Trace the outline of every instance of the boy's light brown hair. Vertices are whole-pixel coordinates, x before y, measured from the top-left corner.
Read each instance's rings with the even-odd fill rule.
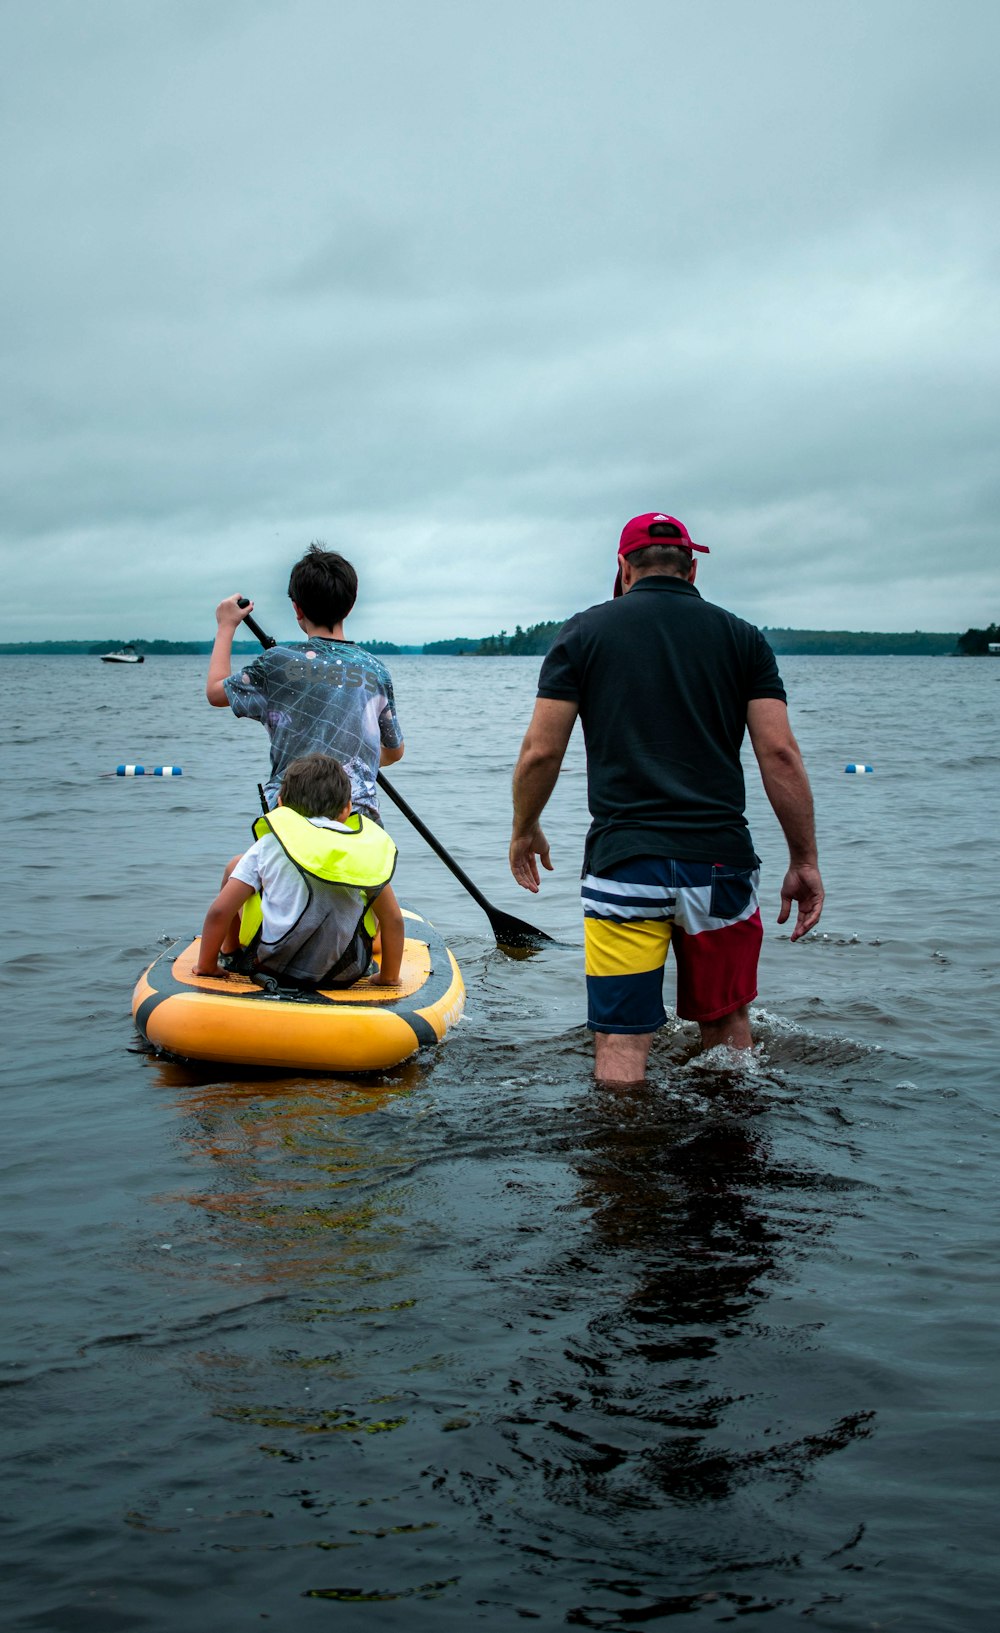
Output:
[[[290,762],[286,769],[279,792],[279,797],[283,805],[306,817],[339,818],[351,802],[351,785],[349,776],[339,762],[330,756],[319,753],[313,753]]]

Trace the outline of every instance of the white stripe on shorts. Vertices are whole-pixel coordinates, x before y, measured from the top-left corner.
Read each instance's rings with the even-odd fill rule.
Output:
[[[620,921],[664,918],[673,916],[676,905],[677,893],[676,889],[659,885],[634,884],[588,875],[582,880],[581,891],[585,916],[610,918]]]
[[[678,927],[693,935],[722,928],[752,917],[758,906],[756,892],[759,881],[759,870],[752,873],[753,892],[745,909],[734,917],[718,917],[711,914],[712,885],[674,887],[636,885],[589,875],[583,878],[581,890],[585,917],[606,918],[619,922],[671,918]],[[610,895],[614,900],[599,899]]]

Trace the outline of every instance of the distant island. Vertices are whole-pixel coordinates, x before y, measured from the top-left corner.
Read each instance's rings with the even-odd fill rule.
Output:
[[[147,656],[210,655],[213,641],[176,641],[136,638],[125,641],[118,635],[105,641],[83,640],[61,640],[14,642],[0,642],[0,655],[60,655],[99,656],[125,647]],[[374,653],[393,654],[404,652],[420,653],[424,649],[420,646],[403,647],[384,641],[358,641],[357,644]],[[258,641],[234,641],[232,649],[234,656],[245,657],[260,653],[261,647]],[[302,639],[298,633],[294,639]]]
[[[996,654],[1000,648],[1000,628],[995,622],[984,629],[971,628],[958,638],[957,649],[961,655],[974,656]]]
[[[985,628],[970,628],[962,634],[933,632],[868,632],[805,630],[764,626],[763,631],[776,655],[980,656],[995,653],[1000,645],[1000,627],[993,622]],[[564,621],[552,620],[484,636],[455,637],[416,645],[404,645],[378,640],[357,640],[357,644],[374,653],[386,655],[465,656],[542,656],[549,650]],[[0,642],[0,656],[33,655],[61,655],[96,656],[128,645],[146,656],[208,655],[212,647],[211,641],[123,640],[117,636],[103,640]],[[234,656],[243,657],[260,653],[258,642],[234,642]]]
[[[896,656],[925,655],[954,655],[959,637],[954,633],[914,632],[869,632],[799,630],[763,627],[763,632],[776,655],[873,655]]]
[[[765,627],[763,633],[777,655],[871,655],[901,656],[920,655],[952,655],[967,650],[961,644],[966,638],[953,633],[914,632],[897,633],[801,630]],[[563,624],[559,620],[529,626],[525,631],[519,625],[511,636],[505,631],[476,640],[468,638],[428,643],[423,650],[428,654],[492,656],[497,655],[545,655]]]
[[[459,637],[425,644],[423,651],[426,655],[525,656],[545,655],[566,620],[554,620],[533,625],[524,630],[519,624],[511,636],[504,630],[497,634],[480,637]]]

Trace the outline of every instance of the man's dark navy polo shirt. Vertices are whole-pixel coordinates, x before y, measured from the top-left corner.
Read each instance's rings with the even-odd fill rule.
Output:
[[[745,816],[745,788],[740,757],[749,701],[758,698],[786,699],[772,650],[757,628],[703,599],[692,583],[666,575],[648,575],[638,580],[626,595],[576,614],[564,626],[540,669],[538,697],[576,702],[586,738],[589,808],[593,819],[586,846],[584,871],[600,871],[636,855],[663,855],[751,868],[757,861]]]

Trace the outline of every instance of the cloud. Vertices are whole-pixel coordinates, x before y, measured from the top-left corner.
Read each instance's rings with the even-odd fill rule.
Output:
[[[998,332],[997,115],[991,77],[1000,17],[904,0],[823,8],[794,3],[516,3],[498,12],[448,3],[149,4],[39,0],[1,13],[11,87],[0,136],[19,160],[7,176],[0,463],[5,487],[3,638],[110,631],[182,637],[203,633],[217,599],[239,586],[282,607],[288,565],[315,536],[350,555],[363,574],[357,631],[412,642],[559,617],[608,593],[621,522],[653,504],[678,512],[712,548],[698,579],[705,593],[769,625],[962,629],[988,612],[995,544]]]

